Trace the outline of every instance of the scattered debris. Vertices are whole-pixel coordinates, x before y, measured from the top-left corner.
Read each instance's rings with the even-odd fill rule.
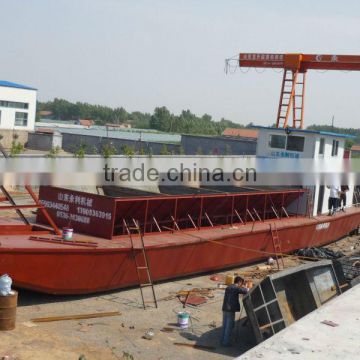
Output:
[[[214,298],[213,291],[217,289],[215,288],[192,288],[194,289],[186,290],[181,290],[176,293],[176,296],[183,305],[184,309],[187,306],[197,306],[206,303],[206,298]]]
[[[210,275],[210,280],[217,282],[221,281],[220,280],[220,276],[216,275],[212,275],[211,277]]]
[[[120,359],[127,360],[134,360],[134,359],[133,355],[127,352],[123,352],[122,358]]]
[[[212,328],[216,328],[216,323],[217,322],[213,321],[209,323],[209,327]]]
[[[190,295],[184,298],[182,297],[180,297],[180,301],[185,305],[189,305],[196,306],[201,305],[207,302],[206,298],[202,296]]]
[[[212,291],[218,289],[216,288],[192,288],[194,289],[186,290],[181,290],[175,293],[171,293],[168,296],[158,299],[158,301],[169,301],[178,298],[189,296],[189,294],[196,295],[203,295],[209,298],[215,297],[213,296]]]
[[[332,260],[333,259],[337,259],[344,256],[344,255],[345,254],[340,251],[334,251],[330,249],[324,247],[320,248],[314,247],[310,247],[306,248],[300,249],[294,252],[294,255],[298,256],[311,257],[315,258],[328,259]]]
[[[225,280],[225,276],[221,274],[215,274],[211,276],[210,275],[210,280],[217,282],[224,282]]]
[[[332,327],[336,327],[340,325],[332,321],[326,320],[322,321],[321,323]]]
[[[216,290],[216,288],[192,288],[194,289],[186,290],[181,290],[176,293],[176,296],[186,296],[190,294],[188,293],[195,294],[203,295],[207,296],[214,290]]]
[[[265,274],[265,272],[253,271],[250,276],[253,279],[257,279],[262,280],[264,278]]]
[[[160,330],[163,332],[174,332],[176,329],[169,327],[164,327]]]
[[[173,344],[178,346],[182,346],[189,347],[197,349],[212,350],[216,350],[216,347],[212,346],[208,346],[195,344],[184,343],[174,342]]]
[[[121,315],[121,313],[117,311],[113,312],[94,313],[86,314],[81,314],[62,316],[46,317],[38,318],[34,318],[30,320],[34,322],[36,323],[43,322],[51,322],[56,321],[69,320],[86,319],[103,317],[116,316]]]
[[[154,329],[151,328],[147,330],[143,336],[144,339],[151,340],[154,338],[155,334]]]
[[[256,268],[258,270],[264,271],[267,270],[272,270],[272,267],[269,265],[257,265]]]
[[[23,325],[30,328],[32,327],[36,327],[37,325],[30,321],[26,321],[28,322],[23,322],[22,325]]]
[[[79,329],[79,331],[83,332],[87,332],[90,331],[90,330],[93,325],[94,324],[80,324],[82,326]]]

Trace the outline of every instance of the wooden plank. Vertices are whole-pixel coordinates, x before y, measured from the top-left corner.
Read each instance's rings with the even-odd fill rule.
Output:
[[[121,315],[121,313],[117,311],[113,312],[94,313],[84,314],[78,314],[63,316],[56,316],[50,317],[34,318],[30,320],[34,322],[36,323],[45,322],[61,321],[66,320],[74,320],[83,319],[98,318],[103,317],[116,316]]]
[[[72,240],[66,240],[50,238],[45,238],[30,236],[28,240],[35,241],[48,243],[52,243],[64,245],[77,246],[87,247],[94,248],[98,247],[97,243],[84,241]]]

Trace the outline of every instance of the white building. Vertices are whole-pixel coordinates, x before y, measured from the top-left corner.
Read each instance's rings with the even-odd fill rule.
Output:
[[[287,128],[257,127],[259,131],[256,156],[261,157],[274,158],[313,159],[326,159],[331,160],[344,158],[345,142],[348,138],[352,139],[355,136],[322,131]],[[331,191],[324,185],[337,185],[335,184],[322,184],[319,179],[319,183],[311,189],[313,193],[313,214],[314,216],[328,212],[328,199]],[[336,184],[339,185],[348,185],[350,190],[347,193],[347,205],[352,205],[354,185],[349,182],[348,184]]]
[[[34,131],[35,123],[37,89],[27,86],[15,83],[0,80],[0,129],[16,129],[21,130]]]

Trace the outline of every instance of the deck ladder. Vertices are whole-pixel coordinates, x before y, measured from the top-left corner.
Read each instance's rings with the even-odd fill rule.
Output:
[[[274,224],[270,224],[270,230],[272,238],[273,245],[275,256],[276,261],[278,269],[279,270],[281,269],[279,259],[281,262],[282,267],[284,270],[284,263],[282,255],[282,250],[281,243],[276,225],[275,222]]]
[[[140,291],[144,310],[146,309],[146,303],[154,303],[156,308],[158,308],[158,306],[153,283],[149,266],[148,258],[146,253],[146,249],[144,243],[143,235],[137,221],[133,219],[134,226],[128,226],[124,218],[123,222],[130,239],[131,243],[132,252],[136,268]],[[153,300],[151,301],[145,301],[143,288],[150,287]],[[138,236],[140,248],[138,246],[136,249],[134,242],[134,235]],[[141,259],[137,258],[139,254]],[[147,279],[144,282],[144,277]],[[140,252],[136,251],[140,249]]]

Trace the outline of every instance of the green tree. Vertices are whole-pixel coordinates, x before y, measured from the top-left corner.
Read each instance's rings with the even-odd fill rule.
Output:
[[[113,110],[112,119],[112,123],[119,124],[126,122],[128,118],[128,114],[124,108],[122,107],[121,107]]]
[[[150,122],[150,127],[157,130],[163,131],[167,131],[171,130],[171,124],[172,116],[169,111],[166,107],[159,107],[155,108],[154,113],[151,117]]]

